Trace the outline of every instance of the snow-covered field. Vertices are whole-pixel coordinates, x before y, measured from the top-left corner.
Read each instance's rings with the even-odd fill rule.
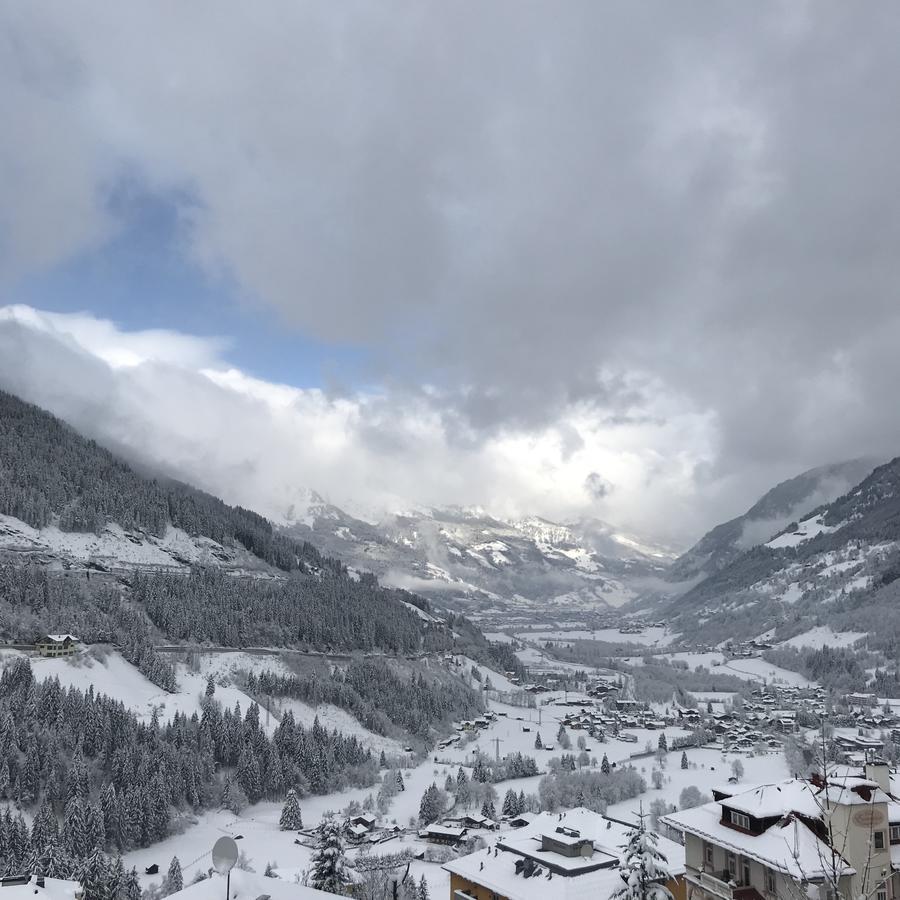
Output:
[[[866,633],[858,632],[850,632],[834,633],[829,626],[819,626],[781,642],[781,646],[786,646],[799,648],[804,647],[820,649],[826,646],[835,647],[850,647],[859,640],[866,637]]]
[[[802,687],[814,686],[815,682],[809,680],[798,673],[776,666],[761,658],[741,658],[730,660],[719,668],[720,671],[751,681]]]
[[[522,640],[563,642],[577,640],[587,640],[623,644],[637,644],[650,647],[655,646],[659,647],[668,645],[678,636],[669,632],[665,627],[647,627],[642,633],[622,633],[619,629],[611,628],[591,630],[553,630],[521,632],[516,636]]]

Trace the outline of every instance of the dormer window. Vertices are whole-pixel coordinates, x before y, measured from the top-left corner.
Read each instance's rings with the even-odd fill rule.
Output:
[[[735,810],[730,810],[729,813],[731,823],[741,829],[749,831],[750,829],[750,816]]]

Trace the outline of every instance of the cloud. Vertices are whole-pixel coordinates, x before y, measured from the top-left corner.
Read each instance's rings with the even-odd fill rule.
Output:
[[[0,114],[11,126],[0,137],[0,284],[10,298],[21,278],[97,247],[124,223],[111,198],[124,179],[178,200],[181,246],[190,260],[233,286],[250,308],[265,308],[308,337],[363,346],[373,361],[372,394],[341,400],[251,383],[210,345],[197,395],[223,397],[276,421],[321,414],[308,439],[343,453],[365,445],[375,482],[401,496],[470,496],[477,488],[507,503],[578,509],[594,464],[617,484],[602,510],[683,533],[738,512],[772,484],[812,465],[867,454],[892,456],[900,445],[894,386],[900,382],[900,304],[896,303],[900,134],[900,14],[892,3],[875,3],[863,17],[849,4],[630,4],[498,2],[270,3],[265,8],[216,2],[24,4],[6,9],[0,22]],[[198,347],[151,360],[144,336],[114,359],[116,392],[151,391],[148,372],[176,387]],[[315,484],[318,458],[302,459],[308,469],[289,478]],[[456,469],[474,458],[482,462],[472,483]],[[432,474],[412,483],[421,457]],[[247,447],[242,468],[262,464]],[[57,382],[29,359],[25,369]]]
[[[614,486],[595,471],[591,471],[585,479],[585,489],[591,498],[597,500],[601,500],[608,496]]]
[[[49,314],[23,307],[0,308],[0,386],[51,411],[140,464],[190,482],[280,520],[292,505],[301,512],[310,487],[336,504],[375,515],[415,505],[482,505],[499,515],[541,514],[559,519],[602,514],[625,526],[658,532],[650,515],[635,500],[644,493],[644,471],[651,464],[661,467],[656,503],[690,520],[691,499],[684,461],[673,455],[674,465],[661,464],[647,447],[679,440],[689,430],[697,447],[708,441],[708,420],[685,413],[664,424],[639,423],[610,430],[596,423],[587,407],[573,406],[561,411],[559,421],[539,430],[501,429],[468,444],[460,443],[444,417],[444,399],[439,392],[374,392],[340,396],[263,381],[231,367],[219,354],[222,342],[164,332],[124,332],[111,323],[83,314]],[[595,483],[597,461],[617,480],[615,495],[585,494],[585,482]],[[574,430],[582,436],[579,449],[567,438]]]

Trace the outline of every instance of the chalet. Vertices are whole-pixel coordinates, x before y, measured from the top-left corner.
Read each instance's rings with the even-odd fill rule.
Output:
[[[713,790],[714,801],[699,807],[670,814],[660,819],[663,825],[684,835],[686,880],[694,900],[755,900],[760,897],[802,896],[827,900],[836,896],[868,897],[874,900],[887,900],[900,894],[900,865],[892,862],[892,840],[900,846],[900,809],[891,794],[887,764],[870,761],[862,775],[831,776],[827,783],[820,779],[793,779],[750,787],[728,785]]]
[[[468,835],[468,830],[463,827],[454,827],[435,824],[431,824],[419,831],[419,837],[432,843],[458,846],[464,842]]]
[[[78,638],[70,634],[47,634],[39,638],[34,646],[41,657],[57,657],[73,655],[77,650],[79,642]]]
[[[622,885],[619,870],[620,847],[626,842],[631,826],[583,808],[576,808],[561,814],[542,813],[513,832],[502,833],[494,846],[448,862],[443,866],[451,875],[450,896],[456,900],[490,900],[495,897],[510,900],[533,900],[538,897],[568,900],[591,897],[606,898]],[[667,886],[677,900],[685,900],[683,853],[681,846],[659,837],[659,848],[666,857],[672,877]]]

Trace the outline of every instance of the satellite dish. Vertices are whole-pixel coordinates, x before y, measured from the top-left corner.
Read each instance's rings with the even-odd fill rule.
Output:
[[[238,848],[236,843],[231,837],[223,836],[216,841],[212,851],[212,856],[213,866],[218,873],[223,874],[228,874],[238,860]]]

